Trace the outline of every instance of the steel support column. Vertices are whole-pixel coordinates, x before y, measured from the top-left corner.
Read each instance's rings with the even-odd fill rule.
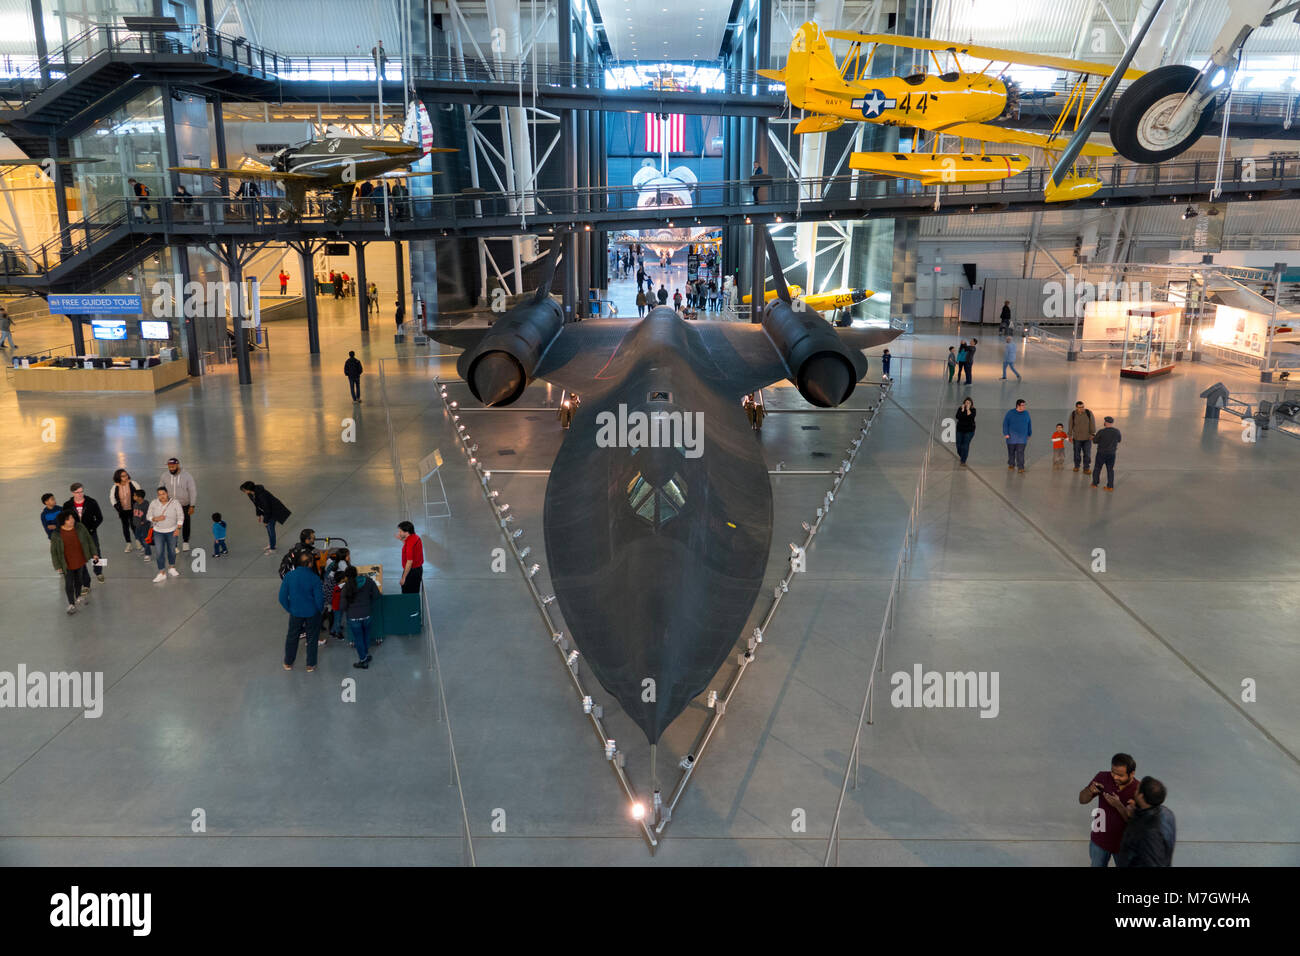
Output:
[[[575,319],[575,298],[578,286],[577,241],[572,230],[563,236],[564,250],[561,267],[563,271],[563,305],[564,319],[567,323]],[[564,186],[571,190],[577,187],[576,132],[575,128],[576,114],[573,110],[561,111],[561,140],[563,152]],[[558,57],[561,64],[571,64],[573,60],[573,18],[571,0],[557,0],[557,25]]]
[[[300,258],[300,266],[304,279],[305,300],[310,354],[320,354],[319,342],[317,291],[313,259],[314,247],[308,243],[298,247]]]
[[[232,320],[234,327],[238,381],[240,385],[251,385],[251,371],[246,333],[243,327],[241,303],[243,298],[243,276],[237,248],[235,242],[227,242],[222,247],[230,288],[234,290],[236,298],[231,304]]]
[[[358,301],[361,333],[368,334],[369,330],[369,300],[365,256],[365,242],[356,242],[354,245],[357,276]]]
[[[406,295],[406,275],[405,250],[401,240],[394,241],[395,252],[396,284],[397,282],[395,316],[401,316],[403,324],[407,320],[405,299]]]

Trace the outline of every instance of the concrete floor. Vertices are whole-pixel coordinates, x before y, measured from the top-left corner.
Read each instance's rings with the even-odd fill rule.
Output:
[[[5,562],[0,568],[0,670],[103,670],[107,695],[101,719],[66,710],[0,710],[0,862],[19,864],[460,864],[459,789],[449,784],[449,741],[419,639],[386,641],[369,672],[354,671],[346,645],[324,647],[316,674],[279,669],[284,617],[275,600],[278,578],[239,482],[249,477],[268,485],[294,512],[290,527],[347,537],[358,560],[397,569],[397,506],[377,377],[378,359],[396,356],[387,313],[363,342],[352,305],[322,301],[322,357],[309,357],[302,322],[278,323],[242,397],[231,367],[153,397],[0,394]],[[1030,347],[1018,385],[998,381],[991,336],[977,357],[972,395],[981,413],[969,470],[946,447],[936,449],[917,550],[885,668],[999,671],[1001,713],[990,721],[967,709],[894,709],[880,696],[842,821],[841,862],[862,865],[1087,864],[1088,813],[1074,795],[1120,749],[1166,783],[1179,821],[1179,865],[1299,864],[1300,659],[1294,651],[1300,523],[1285,501],[1300,459],[1300,442],[1272,432],[1244,445],[1235,419],[1205,424],[1196,394],[1215,380],[1249,391],[1250,377],[1218,366],[1185,366],[1163,382],[1119,382],[1116,361],[1069,363]],[[820,864],[937,395],[949,415],[966,389],[940,385],[941,358],[953,336],[934,329],[894,342],[896,386],[711,745],[653,859],[640,838],[517,570],[493,574],[490,559],[503,542],[436,402],[432,374],[454,375],[453,362],[407,345],[387,372],[407,482],[419,507],[416,461],[441,448],[453,518],[422,520],[432,614],[475,855],[480,864]],[[201,518],[220,509],[230,523],[231,556],[157,587],[139,557],[122,555],[115,519],[100,532],[111,564],[89,607],[69,618],[35,521],[40,493],[80,480],[100,499],[119,463],[150,483],[174,453],[196,474]],[[556,391],[539,384],[514,409],[466,413],[481,458],[501,469],[546,469],[563,436],[551,411]],[[857,430],[861,415],[810,411],[791,388],[771,389],[769,402],[799,412],[770,416],[761,436],[770,467],[831,468]],[[1078,396],[1124,431],[1115,493],[1090,490],[1083,475],[1051,471],[1048,435]],[[820,476],[773,477],[776,512],[769,586],[830,482]],[[548,590],[540,527],[545,476],[496,477],[542,567],[538,587]],[[1026,475],[1008,474],[997,423],[1016,397],[1027,397],[1036,427]],[[648,782],[648,747],[585,671],[639,790]],[[700,700],[669,729],[658,757],[663,781],[710,715]],[[340,369],[349,347],[366,363],[365,404],[353,410]],[[614,285],[621,314],[635,313],[630,281]],[[17,335],[60,341],[61,329],[19,329]],[[1241,703],[1241,680],[1258,681],[1258,703]],[[340,682],[357,677],[358,701],[344,704]],[[863,386],[849,404],[864,410],[879,394]],[[206,811],[207,833],[191,833],[193,809]],[[340,440],[346,417],[356,417],[357,442]],[[1089,570],[1097,547],[1106,548],[1107,572]],[[41,442],[44,419],[55,419],[56,442]]]

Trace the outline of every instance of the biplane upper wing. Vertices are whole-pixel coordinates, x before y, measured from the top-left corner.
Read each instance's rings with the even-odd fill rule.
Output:
[[[1019,65],[1047,67],[1068,72],[1107,76],[1114,72],[1114,67],[1110,65],[1040,54],[1034,54],[983,46],[946,41],[886,34],[861,34],[848,31],[829,30],[824,33],[829,38],[940,52],[950,52],[993,61],[1014,63]],[[1134,69],[1126,69],[1122,78],[1132,81],[1142,76],[1145,71]]]
[[[1051,136],[1039,133],[978,123],[958,123],[934,130],[943,134],[988,142],[1006,143],[1039,148],[1056,152],[1063,151],[1070,141],[1070,137],[1061,135]],[[1113,156],[1117,150],[1106,144],[1086,143],[1082,148],[1081,156]]]

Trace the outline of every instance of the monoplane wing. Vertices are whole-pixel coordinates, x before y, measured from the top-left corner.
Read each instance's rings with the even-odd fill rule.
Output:
[[[267,181],[306,182],[320,181],[329,178],[323,174],[288,172],[279,172],[271,170],[260,170],[202,167],[179,166],[169,167],[170,171],[186,174],[216,176]]]

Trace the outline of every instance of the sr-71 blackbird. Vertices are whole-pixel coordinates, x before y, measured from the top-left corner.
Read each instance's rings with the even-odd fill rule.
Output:
[[[738,640],[762,585],[773,528],[772,492],[762,450],[742,408],[742,397],[787,378],[814,407],[835,407],[847,400],[868,368],[861,350],[894,340],[898,330],[836,330],[819,314],[792,301],[769,237],[764,230],[779,296],[764,306],[761,323],[686,322],[671,307],[656,307],[643,320],[599,320],[568,324],[548,292],[560,248],[557,242],[537,294],[485,329],[433,329],[432,338],[464,350],[456,366],[475,398],[487,406],[509,406],[537,378],[579,394],[582,399],[551,469],[544,505],[545,546],[556,597],[573,638],[597,679],[655,745],[667,726],[706,688]]]

